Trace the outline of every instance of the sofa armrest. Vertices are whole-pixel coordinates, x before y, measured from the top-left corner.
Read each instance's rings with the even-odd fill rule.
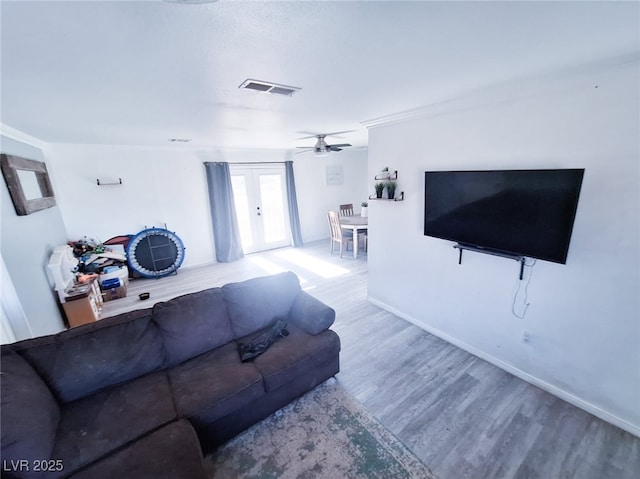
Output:
[[[335,322],[335,310],[302,290],[296,297],[292,306],[289,312],[288,319],[293,323],[311,335],[315,335],[329,328]]]

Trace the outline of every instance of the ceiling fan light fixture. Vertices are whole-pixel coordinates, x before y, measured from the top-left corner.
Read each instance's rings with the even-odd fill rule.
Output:
[[[352,145],[348,143],[336,144],[328,144],[325,139],[328,134],[318,134],[314,135],[317,140],[315,146],[305,147],[296,147],[303,150],[300,153],[313,151],[316,157],[321,157],[329,155],[332,152],[340,152],[345,147],[351,147]]]

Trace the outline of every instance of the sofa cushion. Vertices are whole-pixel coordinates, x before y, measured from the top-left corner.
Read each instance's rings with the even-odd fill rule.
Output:
[[[335,310],[306,292],[302,291],[295,299],[293,304],[289,312],[288,320],[300,327],[310,334],[314,335],[331,327],[335,320]]]
[[[256,278],[243,282],[226,284],[222,289],[229,313],[232,328],[236,338],[245,336],[268,326],[277,318],[286,318],[291,307],[296,297],[301,291],[299,281],[296,275],[290,272],[269,276]]]
[[[150,306],[149,308],[130,311],[125,312],[117,315],[102,319],[97,323],[89,323],[80,327],[85,328],[89,328],[92,326],[106,326],[107,324],[114,325],[133,320],[138,318],[147,316],[151,316],[152,312],[152,308]],[[79,328],[74,328],[74,330],[79,330]]]
[[[164,372],[157,372],[111,388],[67,404],[62,409],[62,416],[52,457],[62,460],[65,467],[64,472],[68,474],[114,451],[118,448],[177,418],[167,377]]]
[[[200,447],[195,433],[192,426],[185,420],[174,422],[143,438],[120,451],[99,461],[78,473],[71,476],[71,479],[96,479],[137,478],[160,479],[206,479]]]
[[[153,318],[162,333],[166,354],[167,366],[175,365],[227,343],[234,338],[221,288],[213,288],[195,293],[183,295],[166,302],[157,303],[153,309]]]
[[[263,354],[254,359],[254,363],[262,375],[266,391],[268,392],[286,385],[297,377],[312,373],[321,364],[336,357],[340,350],[340,341],[338,336],[335,332],[328,330],[312,336],[296,326],[288,326],[289,336],[279,339]]]
[[[19,343],[17,347],[23,348],[20,352],[40,374],[61,402],[69,402],[94,393],[100,390],[137,377],[161,368],[164,362],[164,352],[160,332],[150,316],[146,315],[132,320],[113,324],[105,323],[104,327],[86,328],[80,331],[69,330],[57,335]]]
[[[34,464],[34,460],[50,459],[60,418],[60,412],[58,404],[44,382],[27,362],[17,354],[8,348],[3,347],[0,361],[0,382],[1,400],[0,404],[1,420],[1,442],[2,458],[6,463],[10,461],[27,460],[29,464]],[[21,476],[16,473],[16,478]]]
[[[259,372],[252,363],[241,363],[236,343],[232,342],[168,370],[169,377],[174,399],[179,416],[185,418],[189,418],[197,426],[198,418],[204,421],[211,422],[226,414],[249,404],[265,394],[263,383]]]

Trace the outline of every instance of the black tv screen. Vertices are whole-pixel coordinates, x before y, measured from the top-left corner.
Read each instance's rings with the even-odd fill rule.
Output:
[[[458,242],[462,245],[503,253],[540,259],[565,264],[572,232],[583,177],[585,169],[548,169],[544,170],[444,171],[425,171],[425,200],[424,235]]]

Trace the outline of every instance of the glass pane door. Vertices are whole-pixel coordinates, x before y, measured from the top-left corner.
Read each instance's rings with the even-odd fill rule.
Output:
[[[260,167],[233,167],[231,173],[232,185],[241,238],[244,252],[249,253],[290,245],[290,238],[284,166],[280,167]]]
[[[235,175],[231,174],[231,179],[239,231],[242,242],[243,251],[248,253],[253,247],[253,227],[251,223],[251,215],[249,207],[251,202],[249,197],[248,180],[251,180],[250,175]]]
[[[280,173],[276,174],[259,173],[258,178],[264,238],[265,244],[279,244],[287,240],[289,235],[287,226],[285,222],[285,202],[284,175]]]

